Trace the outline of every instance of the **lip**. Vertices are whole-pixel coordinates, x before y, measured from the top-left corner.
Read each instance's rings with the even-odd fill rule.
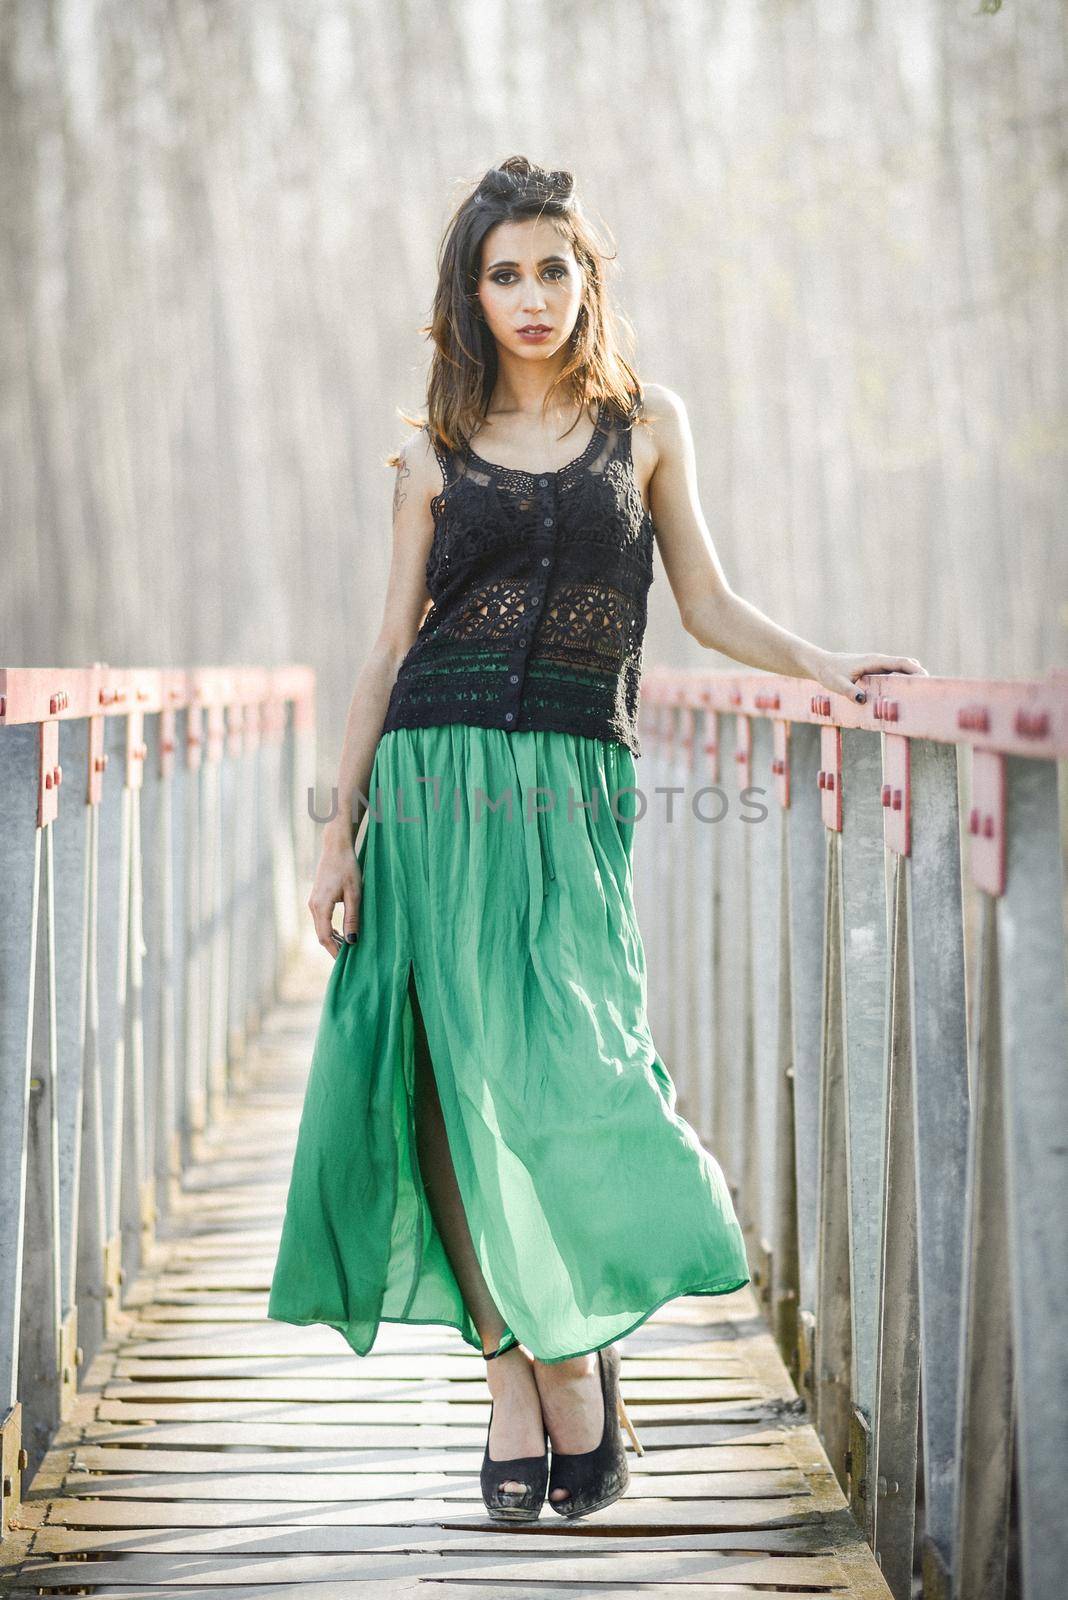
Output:
[[[547,325],[528,325],[516,330],[519,336],[529,340],[538,340],[547,337],[552,331],[551,327]]]

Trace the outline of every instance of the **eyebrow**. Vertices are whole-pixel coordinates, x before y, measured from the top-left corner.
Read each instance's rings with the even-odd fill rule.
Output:
[[[565,265],[569,265],[567,259],[560,255],[550,255],[542,259],[538,264],[540,267],[550,263],[559,263]],[[518,267],[520,263],[513,261],[507,261],[501,260],[492,263],[486,270],[491,271],[500,267]]]

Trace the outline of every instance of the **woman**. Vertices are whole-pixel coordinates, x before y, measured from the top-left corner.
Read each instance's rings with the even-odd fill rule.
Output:
[[[691,435],[682,401],[665,387],[641,384],[619,347],[618,323],[605,293],[606,253],[577,205],[571,178],[513,157],[488,173],[454,213],[441,248],[426,422],[394,457],[393,555],[383,620],[352,697],[340,766],[337,801],[308,903],[320,943],[334,955],[305,1098],[268,1316],[295,1323],[328,1323],[366,1355],[382,1321],[449,1324],[485,1355],[492,1403],[482,1471],[482,1496],[495,1519],[532,1520],[544,1503],[569,1518],[613,1502],[629,1481],[620,1421],[640,1450],[619,1394],[617,1340],[675,1295],[728,1293],[749,1281],[742,1237],[719,1166],[675,1108],[675,1087],[648,1034],[644,956],[631,895],[638,688],[655,538],[687,632],[741,662],[865,698],[856,681],[867,672],[924,671],[912,658],[826,652],[778,626],[730,591],[699,510]],[[360,846],[353,848],[364,800],[372,807]],[[331,926],[336,905],[344,905],[343,934]]]

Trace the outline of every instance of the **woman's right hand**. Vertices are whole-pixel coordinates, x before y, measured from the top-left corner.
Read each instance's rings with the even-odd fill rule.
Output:
[[[362,872],[351,841],[342,836],[326,835],[312,890],[307,903],[312,915],[318,941],[335,959],[340,947],[337,934],[332,924],[334,908],[340,901],[344,907],[342,935],[343,942],[355,942],[359,932],[360,906],[362,895]]]

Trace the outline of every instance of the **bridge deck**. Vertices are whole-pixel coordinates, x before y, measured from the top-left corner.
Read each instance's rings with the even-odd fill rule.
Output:
[[[477,1480],[490,1404],[482,1360],[449,1329],[383,1326],[375,1352],[357,1359],[329,1328],[298,1329],[265,1320],[265,1301],[326,961],[317,958],[291,971],[285,997],[258,1040],[244,1091],[205,1142],[147,1271],[127,1293],[121,1325],[99,1352],[23,1506],[4,1585],[14,1595],[74,1589],[131,1600],[179,1585],[184,1596],[284,1596],[314,1582],[321,1600],[340,1595],[462,1594],[465,1600],[498,1600],[502,1595],[677,1594],[704,1596],[851,1594],[882,1599],[890,1594],[849,1512],[750,1294],[671,1301],[623,1343],[623,1392],[646,1454],[630,1454],[632,1483],[622,1502],[568,1527],[547,1508],[533,1529],[500,1529],[486,1518]]]

